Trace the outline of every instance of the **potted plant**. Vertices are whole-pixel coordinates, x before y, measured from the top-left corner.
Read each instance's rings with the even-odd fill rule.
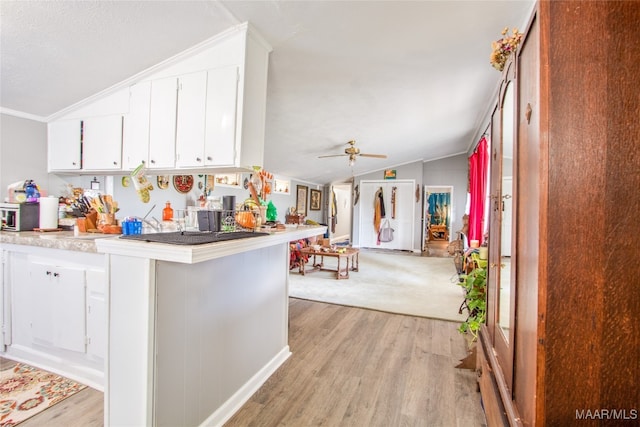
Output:
[[[469,333],[471,336],[471,343],[476,342],[481,325],[485,323],[486,317],[486,300],[487,272],[486,268],[476,267],[469,273],[461,276],[462,281],[458,283],[465,289],[465,298],[458,313],[462,313],[463,309],[468,311],[468,318],[460,325],[458,329],[460,333]]]

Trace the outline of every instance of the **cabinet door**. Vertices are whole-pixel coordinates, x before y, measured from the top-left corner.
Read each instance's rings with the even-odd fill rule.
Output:
[[[81,120],[63,120],[65,121],[52,122],[48,124],[48,167],[49,171],[65,170],[77,170],[81,168]]]
[[[32,306],[30,313],[31,335],[34,343],[47,344],[52,345],[54,340],[53,323],[53,309],[54,311],[52,282],[50,279],[53,272],[53,266],[33,263],[29,267],[32,296],[31,300]]]
[[[204,165],[205,115],[207,92],[207,72],[200,72],[179,77],[178,104],[176,138],[176,167],[198,167]]]
[[[237,65],[208,71],[207,98],[206,103],[205,162],[207,166],[223,166],[234,165],[236,154],[236,127],[237,107],[238,69]]]
[[[106,304],[106,297],[105,293],[106,285],[106,279],[104,271],[90,270],[86,270],[87,294],[87,355],[97,358],[105,359],[107,350],[107,327]]]
[[[85,317],[85,270],[77,268],[70,268],[38,263],[32,263],[30,269],[33,293],[32,297],[33,305],[31,324],[34,343],[47,344],[63,349],[84,353],[86,332]]]
[[[53,315],[53,345],[59,348],[80,352],[85,352],[86,345],[85,290],[85,271],[81,269],[57,267],[53,274],[53,296],[52,301],[54,306]]]
[[[177,103],[177,78],[173,77],[151,81],[151,88],[150,122],[149,145],[149,157],[148,168],[173,168],[175,164],[176,119]]]
[[[123,169],[134,169],[141,163],[147,163],[149,154],[149,137],[150,115],[151,93],[151,82],[143,82],[130,87],[129,112],[124,118],[123,153]]]
[[[121,168],[122,144],[122,116],[119,115],[98,117],[83,119],[83,135],[82,139],[83,143],[82,147],[83,153],[83,169],[88,170],[112,170]]]
[[[37,310],[34,303],[33,295],[35,295],[34,286],[34,282],[31,276],[29,260],[26,254],[15,252],[7,252],[8,262],[6,270],[8,281],[5,285],[5,290],[10,290],[7,294],[10,298],[10,305],[5,304],[5,314],[4,321],[7,328],[4,330],[5,345],[15,345],[30,346],[32,342],[32,314]]]

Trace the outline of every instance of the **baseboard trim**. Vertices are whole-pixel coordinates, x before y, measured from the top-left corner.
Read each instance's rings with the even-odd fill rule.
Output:
[[[0,352],[0,355],[8,359],[33,366],[40,369],[62,376],[102,392],[104,391],[104,372],[82,364],[76,360],[68,360],[61,357],[18,344],[13,344],[4,352]]]
[[[251,397],[267,380],[292,354],[288,345],[287,345],[259,371],[251,378],[235,393],[203,422],[199,426],[221,426],[229,420]]]

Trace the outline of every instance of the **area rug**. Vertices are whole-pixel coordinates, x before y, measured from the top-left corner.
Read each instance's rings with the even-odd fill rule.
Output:
[[[301,276],[296,268],[289,273],[289,293],[291,297],[335,304],[372,309],[394,313],[411,315],[460,322],[466,320],[466,315],[457,313],[463,300],[463,290],[457,283],[457,276],[452,258],[442,258],[422,257],[416,254],[398,253],[394,251],[381,251],[361,250],[359,258],[359,272],[350,272],[349,279],[336,280],[336,272],[324,271],[315,271]],[[324,258],[325,267],[335,268],[336,258]]]
[[[0,372],[0,426],[5,427],[14,426],[71,396],[86,387],[86,386],[52,373],[41,370],[25,364],[18,363]]]

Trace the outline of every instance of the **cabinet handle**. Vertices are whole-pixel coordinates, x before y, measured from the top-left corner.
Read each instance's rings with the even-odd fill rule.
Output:
[[[207,156],[207,160],[210,161],[212,161],[212,157],[211,156]]]
[[[56,273],[53,274],[54,277],[59,277],[60,275],[60,274],[56,272]]]
[[[46,275],[50,275],[53,273],[50,271],[46,271]]]
[[[76,162],[72,162],[72,165],[75,166],[76,164]]]
[[[115,162],[114,160],[113,165],[116,165],[117,167],[117,163],[118,164],[116,160]]]
[[[197,162],[201,162],[201,158],[197,157],[196,160]]]
[[[151,165],[152,164],[155,164],[155,160],[150,160]]]

